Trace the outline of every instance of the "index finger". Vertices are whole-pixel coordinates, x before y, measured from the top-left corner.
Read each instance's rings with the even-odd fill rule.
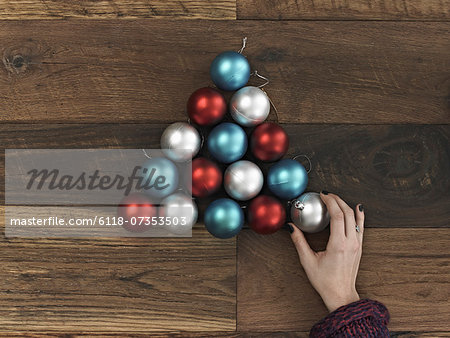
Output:
[[[345,227],[344,216],[343,212],[336,201],[333,197],[328,195],[328,193],[321,192],[320,196],[322,200],[325,204],[329,212],[330,216],[330,241],[337,240],[345,239]]]

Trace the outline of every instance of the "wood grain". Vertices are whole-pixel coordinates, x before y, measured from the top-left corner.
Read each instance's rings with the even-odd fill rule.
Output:
[[[450,276],[450,257],[448,250],[450,243],[450,229],[412,229],[401,229],[366,229],[362,260],[357,285],[361,297],[375,299],[385,303],[391,313],[390,331],[450,331],[450,310],[448,306],[449,292],[447,286]],[[271,330],[302,331],[309,330],[312,325],[326,315],[326,310],[319,296],[310,285],[299,263],[297,254],[287,231],[282,231],[270,236],[257,235],[250,230],[245,230],[238,236],[238,331],[264,331]],[[308,238],[315,249],[324,249],[328,234],[325,232]]]
[[[26,337],[33,338],[45,336],[46,337],[69,337],[73,338],[80,337],[100,337],[104,338],[113,337],[131,337],[148,337],[148,334],[136,333],[128,333],[112,334],[108,332],[98,333],[77,332],[63,333],[34,332],[32,333],[23,331],[23,332],[18,331],[16,332],[8,332],[8,335],[2,335],[0,332],[0,337],[10,338],[13,337]],[[243,338],[298,338],[309,338],[309,332],[291,332],[287,331],[269,332],[238,332],[234,331],[228,332],[218,332],[208,331],[207,336],[212,337]],[[392,338],[397,338],[442,337],[449,337],[450,333],[448,332],[431,332],[391,331],[390,333]],[[171,338],[178,338],[182,337],[195,338],[205,337],[205,332],[162,333],[152,332],[151,336],[158,338],[168,337]]]
[[[236,19],[236,0],[209,0],[205,1],[187,0],[180,1],[172,0],[154,0],[150,1],[138,0],[124,0],[102,1],[87,0],[79,1],[52,0],[51,2],[35,0],[24,1],[0,0],[0,20],[55,19],[80,18],[108,19],[121,18],[129,19],[130,18],[165,18],[169,17],[203,19]]]
[[[317,191],[326,190],[338,193],[350,204],[363,203],[366,209],[367,227],[448,227],[450,216],[450,179],[448,175],[450,171],[450,126],[403,125],[284,125],[290,139],[290,149],[287,157],[292,157],[298,154],[305,154],[311,158],[313,168],[309,176],[308,191]],[[156,124],[49,124],[45,125],[29,124],[2,124],[0,128],[0,144],[7,148],[149,148],[159,148],[159,139],[166,125]],[[0,175],[4,173],[4,154],[0,151]],[[4,202],[4,181],[0,180],[0,202]],[[265,173],[269,165],[260,163]]]
[[[0,238],[2,261],[0,268],[0,332],[32,331],[56,333],[73,332],[133,333],[159,331],[234,331],[236,323],[236,260],[235,239],[225,240],[214,239],[205,229],[194,229],[192,238],[127,238],[87,240],[77,239],[22,239]],[[0,218],[3,227],[3,214]]]
[[[331,0],[320,0],[308,1],[286,0],[279,1],[265,0],[237,0],[237,15],[239,19],[258,19],[287,20],[422,20],[444,20],[448,21],[450,18],[450,2],[447,0],[408,0],[404,1],[390,0],[354,0],[350,1],[340,0],[335,1]]]
[[[279,121],[285,123],[448,123],[450,116],[449,96],[450,42],[446,37],[449,29],[448,23],[396,22],[266,22],[262,25],[256,21],[160,20],[61,20],[0,21],[0,88],[0,122],[106,123],[110,122],[133,123],[185,121],[185,104],[190,94],[197,88],[211,84],[209,77],[209,64],[218,53],[225,50],[238,50],[243,36],[249,36],[248,46],[245,50],[253,69],[270,78],[271,83],[265,88],[278,109]],[[251,84],[259,84],[258,79],[252,79]]]

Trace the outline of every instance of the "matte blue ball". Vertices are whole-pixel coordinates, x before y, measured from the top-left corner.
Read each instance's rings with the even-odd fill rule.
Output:
[[[291,159],[285,159],[276,163],[269,169],[267,177],[267,183],[270,190],[277,196],[282,199],[286,199],[287,200],[292,199],[302,194],[307,187],[308,179],[307,171],[305,169],[299,162]]]
[[[218,238],[225,239],[236,236],[242,228],[244,221],[244,214],[238,203],[228,198],[222,198],[212,202],[205,211],[204,222],[207,229],[212,235]]]
[[[247,84],[250,76],[250,66],[246,57],[239,53],[232,51],[228,51],[220,54],[214,59],[210,67],[210,75],[212,80],[218,88],[228,91],[234,91],[243,87]]]
[[[233,123],[226,122],[218,125],[210,132],[207,141],[207,146],[209,151],[214,158],[223,163],[232,163],[242,158],[246,152],[248,144],[247,135],[241,127]]]
[[[144,189],[143,192],[152,197],[161,199],[173,193],[178,188],[179,180],[179,173],[175,164],[171,161],[163,157],[155,157],[147,160],[142,166],[142,175],[143,179],[142,186],[148,182],[148,186],[155,185],[149,189]],[[144,173],[143,168],[148,170]],[[163,188],[158,190],[156,187]]]

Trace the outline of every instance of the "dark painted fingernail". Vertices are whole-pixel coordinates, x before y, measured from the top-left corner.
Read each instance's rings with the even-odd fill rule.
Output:
[[[364,210],[364,208],[362,204],[361,203],[358,207],[360,212],[363,212]]]
[[[290,233],[293,233],[294,231],[294,229],[292,225],[288,223],[287,226]]]
[[[328,191],[324,190],[322,190],[321,193],[325,195],[328,195],[330,193]]]

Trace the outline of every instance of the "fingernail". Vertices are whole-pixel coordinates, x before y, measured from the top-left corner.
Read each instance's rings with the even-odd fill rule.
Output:
[[[321,193],[325,195],[328,195],[330,193],[328,191],[324,190],[322,190]]]
[[[294,229],[292,225],[288,223],[287,222],[287,226],[290,233],[293,233],[294,231]]]
[[[360,212],[363,212],[364,210],[364,208],[362,204],[361,203],[358,207]]]

